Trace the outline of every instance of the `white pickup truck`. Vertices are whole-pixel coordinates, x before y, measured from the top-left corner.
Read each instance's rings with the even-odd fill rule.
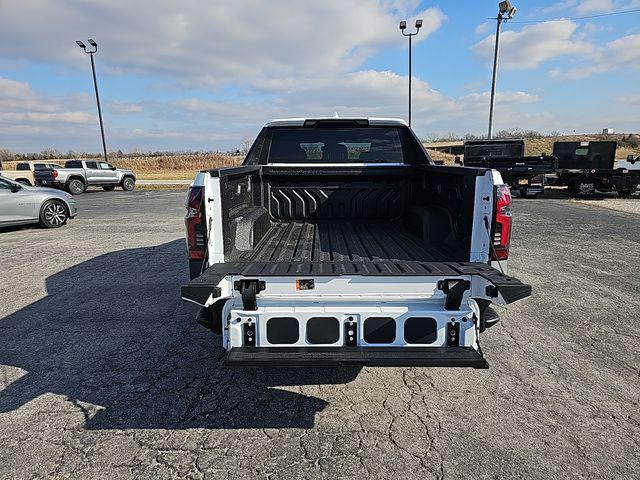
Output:
[[[490,304],[504,305],[531,296],[531,287],[505,274],[511,235],[511,197],[498,172],[487,168],[435,166],[412,130],[401,119],[296,119],[272,121],[263,128],[241,166],[199,172],[186,197],[187,244],[191,281],[181,289],[182,298],[201,306],[196,321],[222,336],[226,366],[282,366],[331,365],[488,367],[480,346],[480,333],[500,319]]]

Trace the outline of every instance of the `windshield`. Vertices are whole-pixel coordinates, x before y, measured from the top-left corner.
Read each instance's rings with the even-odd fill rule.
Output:
[[[381,163],[403,163],[403,152],[398,128],[392,127],[346,127],[344,128],[285,128],[273,130],[267,163]]]

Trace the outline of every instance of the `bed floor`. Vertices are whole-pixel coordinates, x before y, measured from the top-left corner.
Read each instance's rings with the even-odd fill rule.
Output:
[[[440,262],[447,260],[447,252],[430,244],[425,243],[414,235],[398,222],[384,221],[356,221],[347,220],[339,222],[309,223],[287,222],[274,224],[254,251],[241,254],[239,261],[279,262],[371,262],[386,260]]]

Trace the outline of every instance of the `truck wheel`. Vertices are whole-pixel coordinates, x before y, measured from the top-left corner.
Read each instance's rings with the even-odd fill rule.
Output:
[[[125,191],[130,191],[134,190],[135,186],[135,181],[133,178],[129,177],[125,177],[122,182],[122,189]]]
[[[58,228],[66,224],[69,216],[66,206],[61,201],[55,200],[48,200],[42,205],[40,213],[40,225],[46,228]]]
[[[622,191],[618,191],[618,196],[621,198],[626,198],[624,199],[630,198],[631,194],[631,190],[620,190]]]
[[[83,193],[86,189],[86,186],[83,181],[82,181],[78,179],[73,179],[68,182],[67,187],[68,192],[74,195],[79,195]]]
[[[115,186],[102,186],[102,189],[105,191],[113,191],[115,188]]]

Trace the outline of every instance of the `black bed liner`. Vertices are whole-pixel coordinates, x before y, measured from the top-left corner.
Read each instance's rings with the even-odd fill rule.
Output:
[[[452,254],[442,248],[424,242],[413,235],[399,223],[387,221],[346,221],[313,223],[285,222],[274,224],[256,249],[240,256],[240,261],[263,262],[353,262],[366,263],[384,261],[438,262],[453,258]]]

